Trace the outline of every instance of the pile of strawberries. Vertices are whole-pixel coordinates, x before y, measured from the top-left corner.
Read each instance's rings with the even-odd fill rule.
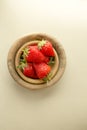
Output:
[[[20,62],[18,67],[20,68],[24,75],[30,78],[37,79],[44,79],[42,80],[46,79],[46,81],[51,79],[49,78],[51,74],[50,71],[51,73],[51,67],[50,62],[51,64],[54,63],[55,54],[54,51],[53,47],[51,43],[52,42],[50,42],[46,40],[41,40],[43,41],[40,41],[36,44],[30,45],[25,48],[22,50],[22,54],[20,58]]]

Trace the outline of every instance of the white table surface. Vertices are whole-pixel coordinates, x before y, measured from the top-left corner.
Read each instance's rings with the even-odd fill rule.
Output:
[[[52,1],[48,0],[0,0],[0,130],[87,130],[87,0],[53,0]],[[64,74],[60,81],[53,87],[36,91],[31,91],[24,88],[20,86],[13,80],[8,71],[7,64],[7,55],[10,48],[14,41],[20,37],[28,34],[35,33],[41,33],[39,32],[48,34],[54,37],[61,42],[66,52],[67,58],[67,66]]]

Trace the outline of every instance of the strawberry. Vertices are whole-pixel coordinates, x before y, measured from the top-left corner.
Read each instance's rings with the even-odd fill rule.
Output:
[[[42,62],[45,60],[45,56],[41,53],[36,45],[34,46],[29,46],[23,50],[23,54],[27,62],[33,62],[37,63]]]
[[[21,68],[24,75],[31,78],[37,78],[37,75],[36,74],[33,66],[32,63],[26,63],[26,64],[21,62],[21,64],[17,67],[20,68]]]
[[[51,71],[51,67],[45,63],[43,62],[39,63],[33,63],[36,73],[39,79],[44,79],[46,76],[47,78],[47,76],[50,72]]]
[[[54,56],[54,52],[51,42],[44,40],[43,40],[39,42],[38,45],[39,50],[45,55],[48,56]]]
[[[49,63],[50,59],[50,57],[45,57],[44,63],[45,62],[47,65]]]
[[[44,62],[49,65],[53,65],[55,63],[54,58],[56,57],[45,57],[45,58]]]

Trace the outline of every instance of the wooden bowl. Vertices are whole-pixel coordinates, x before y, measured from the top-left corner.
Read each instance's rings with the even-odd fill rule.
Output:
[[[44,83],[44,81],[39,79],[34,79],[24,76],[25,75],[21,72],[20,68],[17,68],[18,64],[19,66],[20,60],[20,59],[22,52],[23,49],[30,45],[36,44],[40,41],[35,41],[37,40],[25,43],[22,47],[21,46],[17,53],[15,57],[15,62],[16,70],[22,79],[23,79],[27,82],[34,84],[39,84]],[[52,68],[51,71],[51,75],[52,73],[51,79],[54,77],[58,70],[59,64],[59,59],[56,51],[55,50],[54,48],[55,58],[55,64],[54,64],[50,67]]]
[[[26,36],[25,36],[17,40],[10,49],[8,54],[7,61],[8,68],[11,75],[17,83],[24,87],[31,89],[37,89],[49,87],[55,84],[60,79],[64,72],[66,64],[66,59],[65,52],[61,44],[53,38],[50,37],[50,36],[43,34],[34,34]],[[17,67],[19,63],[19,59],[21,54],[21,50],[26,47],[26,46],[32,44],[33,42],[31,41],[35,41],[36,42],[42,40],[42,39],[47,40],[51,42],[54,48],[55,56],[55,63],[52,68],[52,74],[53,72],[52,79],[46,83],[42,81],[44,80],[34,79],[28,78],[22,74],[22,73],[19,68],[18,70]]]

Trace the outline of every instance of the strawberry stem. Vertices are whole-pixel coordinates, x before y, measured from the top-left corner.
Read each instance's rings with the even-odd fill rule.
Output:
[[[25,63],[26,63],[26,60],[24,59],[20,59],[20,62]]]
[[[42,49],[42,47],[46,44],[46,40],[42,39],[43,40],[38,43],[38,48],[41,49]]]
[[[47,76],[42,79],[46,82],[47,82],[51,80],[52,78],[52,73],[50,72]]]
[[[55,57],[50,57],[50,62],[49,60],[48,65],[51,65],[55,63],[54,58]]]
[[[25,48],[21,51],[23,52],[23,56],[27,56],[27,55],[29,52],[29,48]]]
[[[20,61],[20,65],[17,66],[17,68],[22,69],[24,69],[26,65],[25,63],[21,62]]]

